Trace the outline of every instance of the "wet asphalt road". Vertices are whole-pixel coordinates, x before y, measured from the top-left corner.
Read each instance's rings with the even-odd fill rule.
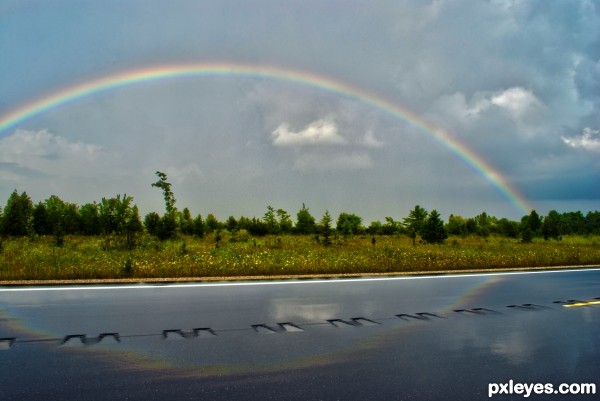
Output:
[[[600,270],[363,279],[157,285],[0,288],[0,400],[209,399],[475,400],[488,398],[488,383],[520,382],[525,383],[600,383],[600,304]],[[557,399],[599,399],[599,394],[584,396],[555,395]],[[522,395],[497,394],[493,399],[523,399]],[[533,395],[530,399],[552,399],[553,395]],[[577,301],[589,302],[576,307],[564,307]]]

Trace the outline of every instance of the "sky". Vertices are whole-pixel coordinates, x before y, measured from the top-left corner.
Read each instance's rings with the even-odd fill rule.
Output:
[[[335,217],[342,212],[358,214],[366,223],[388,217],[401,220],[416,205],[438,210],[445,219],[451,214],[472,217],[482,212],[517,220],[528,212],[600,210],[600,2],[589,0],[522,1],[516,0],[391,1],[253,0],[242,1],[66,0],[5,0],[0,5],[0,199],[2,205],[14,189],[26,192],[36,204],[54,194],[79,205],[122,194],[132,195],[142,214],[165,211],[161,192],[152,186],[156,171],[166,172],[180,209],[188,207],[193,215],[262,217],[269,205],[295,215],[304,203],[317,219],[327,210]],[[169,66],[179,72],[157,76],[156,72]]]

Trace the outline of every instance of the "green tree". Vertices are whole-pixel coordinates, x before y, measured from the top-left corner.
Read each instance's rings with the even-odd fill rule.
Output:
[[[205,222],[205,233],[211,233],[216,231],[220,229],[221,228],[221,224],[213,214],[212,213],[207,215]]]
[[[587,234],[591,234],[595,235],[600,234],[600,211],[595,211],[593,212],[591,211],[586,214],[585,219],[585,231]]]
[[[248,223],[246,228],[249,233],[254,236],[264,236],[268,234],[268,230],[267,226],[263,220],[253,217]]]
[[[121,198],[120,194],[113,198],[103,198],[98,206],[98,219],[100,223],[101,233],[107,235],[107,242],[113,236],[119,236],[127,248],[132,249],[135,245],[136,235],[143,230],[143,226],[139,214],[137,206],[132,204],[134,198],[125,194]],[[151,218],[147,215],[145,219],[146,226],[149,231],[155,228],[151,226]]]
[[[467,235],[472,235],[477,233],[478,229],[478,224],[476,219],[474,218],[467,218],[465,226],[465,230]]]
[[[511,221],[505,218],[501,218],[497,224],[499,234],[505,237],[513,238],[517,238],[519,234],[519,225],[516,221]]]
[[[45,204],[40,202],[34,207],[33,214],[33,227],[36,234],[41,235],[48,235],[52,233],[52,231],[48,219],[48,215]]]
[[[529,225],[533,232],[538,232],[541,228],[542,220],[541,218],[535,210],[532,210],[529,216]]]
[[[295,231],[299,234],[313,234],[316,230],[316,226],[315,219],[310,213],[308,209],[303,202],[302,207],[299,212],[298,210]]]
[[[166,211],[167,214],[175,214],[176,210],[175,204],[176,202],[174,195],[171,189],[171,184],[167,180],[167,175],[157,170],[156,174],[159,178],[159,180],[151,185],[158,188],[162,190],[164,198]]]
[[[161,218],[157,227],[157,236],[161,241],[175,237],[178,226],[177,215],[177,210],[175,206],[176,201],[173,193],[171,189],[171,185],[167,180],[167,175],[157,170],[156,174],[160,180],[150,185],[162,190],[165,204],[166,213]]]
[[[80,230],[82,234],[87,235],[99,235],[101,232],[101,227],[99,215],[99,209],[98,204],[94,202],[86,204],[80,207],[78,212],[79,216],[80,224]]]
[[[381,233],[384,235],[393,235],[399,232],[400,228],[400,223],[395,221],[392,217],[385,217],[386,222],[381,227]]]
[[[477,222],[477,234],[482,237],[486,238],[490,235],[492,227],[492,221],[490,217],[488,216],[486,212],[483,212],[475,218]]]
[[[279,225],[276,217],[275,210],[272,206],[268,206],[267,211],[264,216],[263,220],[267,228],[268,233],[271,234],[278,234],[279,232]]]
[[[53,235],[57,231],[64,233],[64,227],[63,217],[65,213],[65,202],[55,195],[52,195],[44,201],[45,206],[47,211],[47,217],[48,223],[50,227],[50,231]]]
[[[332,226],[331,228],[332,219],[327,209],[319,223],[318,230],[319,230],[319,234],[323,236],[323,245],[327,246],[331,245]]]
[[[561,219],[560,215],[556,210],[551,210],[548,215],[544,217],[541,228],[542,234],[546,241],[551,238],[556,240],[560,240],[560,234],[559,227]]]
[[[563,213],[560,217],[559,226],[559,230],[560,234],[568,235],[569,234],[586,234],[586,219],[583,215],[581,211],[571,212]]]
[[[338,217],[336,224],[336,230],[340,233],[346,236],[350,235],[357,234],[363,231],[362,224],[362,218],[354,214],[346,213],[342,212]]]
[[[423,226],[428,215],[427,211],[417,204],[414,209],[410,211],[408,216],[403,219],[403,224],[406,228],[408,234],[413,241],[414,246],[416,242],[417,235],[420,235]]]
[[[467,234],[466,223],[467,220],[461,216],[456,216],[451,214],[449,217],[447,227],[448,234],[453,235],[457,235],[464,236]]]
[[[158,229],[158,227],[160,223],[160,216],[158,213],[154,212],[150,212],[145,216],[144,221],[144,225],[147,231],[150,235],[157,235]]]
[[[293,228],[293,223],[291,217],[288,212],[282,209],[277,209],[276,213],[278,217],[278,222],[280,230],[282,233],[287,234],[291,232]]]
[[[194,235],[200,238],[203,238],[204,236],[205,229],[205,225],[202,218],[200,214],[198,214],[196,218],[194,220]]]
[[[229,216],[225,224],[225,228],[231,233],[234,233],[238,228],[238,222],[234,216]]]
[[[521,230],[522,232],[528,229],[531,233],[532,237],[535,237],[539,235],[542,223],[542,220],[536,211],[532,210],[529,215],[525,216],[521,219]]]
[[[20,196],[15,189],[9,198],[2,214],[2,232],[4,235],[17,236],[25,236],[33,233],[33,203],[25,191]]]
[[[372,221],[367,229],[367,233],[371,235],[380,234],[382,233],[382,223],[379,221]]]
[[[157,236],[161,242],[175,237],[177,226],[177,222],[174,213],[168,213],[160,218],[159,223],[157,229]]]
[[[66,234],[74,234],[80,231],[81,222],[79,217],[78,208],[76,204],[72,203],[65,203],[62,212],[61,225],[63,229]]]
[[[113,233],[118,235],[126,233],[125,232],[127,220],[132,212],[132,205],[133,197],[124,194],[122,198],[119,193],[115,198],[102,198],[98,208],[98,215],[102,233],[107,234],[111,234]]]
[[[179,216],[179,226],[182,233],[188,235],[193,235],[194,231],[194,224],[193,219],[190,212],[188,208],[187,207],[182,210]]]
[[[442,220],[438,212],[434,208],[429,214],[422,228],[421,235],[423,239],[428,243],[439,244],[443,243],[448,236]]]
[[[138,209],[138,208],[135,204],[133,207],[129,208],[126,212],[124,227],[126,238],[126,244],[128,249],[132,249],[135,245],[136,239],[137,234],[143,230],[143,228]]]

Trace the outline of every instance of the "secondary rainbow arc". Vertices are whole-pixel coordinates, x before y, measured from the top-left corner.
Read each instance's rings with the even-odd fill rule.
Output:
[[[430,135],[433,139],[452,152],[491,184],[524,215],[532,209],[527,200],[505,179],[503,175],[472,150],[449,133],[435,126],[416,114],[389,100],[359,88],[314,73],[270,66],[233,63],[197,63],[195,64],[166,65],[136,69],[110,75],[89,81],[63,89],[24,105],[0,117],[0,134],[39,114],[85,97],[98,93],[130,85],[175,78],[213,76],[243,76],[288,81],[328,91],[348,98],[352,98],[382,110]]]

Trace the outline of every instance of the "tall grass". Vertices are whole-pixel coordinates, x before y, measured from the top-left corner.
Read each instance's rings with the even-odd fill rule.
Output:
[[[52,237],[34,239],[18,238],[4,240],[0,256],[0,280],[86,279],[212,277],[278,275],[383,273],[475,269],[497,269],[517,267],[600,264],[600,237],[564,237],[562,241],[545,241],[536,239],[533,243],[525,244],[517,240],[495,237],[484,239],[477,237],[452,237],[442,245],[412,244],[412,239],[405,237],[377,237],[374,245],[370,237],[336,238],[332,246],[319,245],[311,236],[289,236],[239,240],[224,234],[217,248],[213,238],[200,239],[184,236],[172,241],[160,242],[148,236],[141,237],[136,248],[129,250],[120,245],[120,238],[67,236],[63,247],[56,247]]]

